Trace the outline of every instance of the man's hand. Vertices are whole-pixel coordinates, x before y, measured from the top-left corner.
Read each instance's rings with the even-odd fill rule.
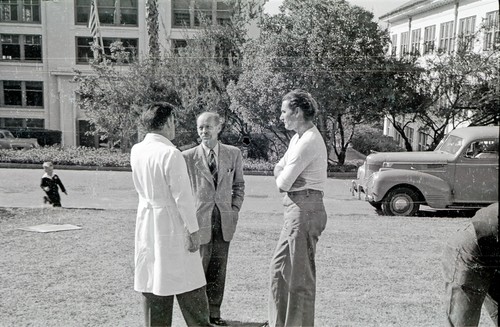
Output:
[[[197,231],[187,235],[187,250],[190,252],[196,252],[199,248],[200,244],[200,240],[199,231]]]

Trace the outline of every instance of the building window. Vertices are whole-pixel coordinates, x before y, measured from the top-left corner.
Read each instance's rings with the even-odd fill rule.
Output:
[[[232,8],[226,1],[220,0],[172,0],[172,21],[173,27],[186,27],[191,28],[201,26],[202,22],[211,24],[216,23],[222,25],[226,25],[231,21],[232,13]]]
[[[0,0],[0,21],[5,22],[17,22],[36,23],[40,23],[40,0]]]
[[[172,39],[171,42],[171,49],[174,53],[178,53],[180,51],[178,50],[187,46],[187,41],[183,39]]]
[[[450,22],[442,23],[440,26],[440,35],[439,50],[445,52],[449,53],[453,51],[454,50],[453,41],[453,27],[454,23],[455,22],[451,21]]]
[[[24,128],[43,129],[44,127],[44,119],[35,119],[27,118],[29,119],[21,118],[0,118],[0,128]]]
[[[391,56],[393,56],[395,57],[397,53],[397,34],[393,34],[392,36],[391,45]]]
[[[178,27],[189,27],[192,25],[190,21],[190,0],[173,0],[172,7],[173,22],[173,26]]]
[[[2,90],[3,92],[1,100],[1,106],[32,107],[43,108],[43,82],[33,81],[0,81]]]
[[[400,52],[400,56],[404,56],[408,54],[409,50],[409,34],[408,32],[405,32],[401,33],[401,39]]]
[[[36,61],[41,62],[42,60],[41,35],[23,35],[1,34],[0,39],[0,57],[2,60],[31,61]]]
[[[76,62],[79,64],[88,64],[90,60],[94,60],[94,54],[91,48],[91,46],[94,42],[92,37],[77,37],[77,55]],[[137,54],[138,44],[138,39],[103,38],[104,49],[106,56],[111,57],[111,52],[110,48],[111,44],[118,41],[122,43],[126,51],[130,53],[130,58],[124,63],[130,63],[133,59],[132,55]]]
[[[475,23],[476,17],[472,16],[465,18],[459,20],[459,29],[458,33],[459,39],[459,49],[463,51],[467,50],[472,51],[473,49],[475,27]]]
[[[499,12],[495,10],[494,12],[490,12],[486,14],[485,24],[484,45],[484,50],[492,50],[494,46],[500,44]]]
[[[411,30],[411,54],[415,56],[420,56],[420,49],[421,33],[421,29]]]
[[[138,0],[100,0],[96,2],[99,16],[99,21],[101,25],[137,26],[138,26]],[[90,5],[92,0],[76,0],[76,24],[88,24],[90,12]]]
[[[408,126],[404,128],[404,132],[407,138],[409,143],[413,146],[414,136],[414,129]]]
[[[427,134],[423,132],[419,132],[418,135],[418,151],[427,151],[428,149],[428,136]]]
[[[425,27],[424,32],[424,54],[432,53],[434,51],[435,45],[435,35],[436,27],[437,26],[433,25],[431,26]]]
[[[228,4],[224,1],[217,1],[216,6],[217,6],[216,11],[216,16],[217,24],[222,25],[226,25],[231,22],[231,18],[233,13],[230,5]]]

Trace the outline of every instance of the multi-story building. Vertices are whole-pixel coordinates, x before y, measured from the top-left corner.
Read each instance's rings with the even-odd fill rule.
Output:
[[[81,145],[92,145],[95,141],[84,134],[90,129],[83,112],[79,110],[75,100],[76,85],[72,81],[75,74],[75,69],[83,72],[90,71],[88,61],[94,57],[89,44],[93,41],[88,24],[92,0],[0,0],[0,128],[43,128],[62,131],[62,146]],[[219,0],[158,0],[160,48],[167,50],[184,45],[188,37],[200,27],[199,12],[210,18],[214,24],[230,19],[231,11],[226,2]],[[140,56],[148,51],[146,16],[146,0],[97,0],[100,28],[104,46],[107,51],[112,42],[119,40],[127,47],[134,50]]]
[[[399,7],[383,15],[379,19],[387,24],[391,40],[391,44],[389,48],[389,54],[398,57],[410,55],[415,56],[426,56],[438,50],[451,53],[460,47],[466,46],[470,50],[479,52],[491,50],[495,42],[500,42],[499,15],[499,5],[498,0],[412,0]],[[424,150],[430,141],[425,133],[419,131],[417,122],[406,127],[405,133],[411,141],[414,150]],[[387,117],[384,122],[384,134],[391,136],[403,146],[403,141]],[[472,38],[481,38],[475,42],[471,42]],[[478,34],[482,27],[486,27]]]

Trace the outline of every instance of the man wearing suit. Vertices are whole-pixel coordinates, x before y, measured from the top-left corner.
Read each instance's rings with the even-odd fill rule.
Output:
[[[235,231],[239,213],[244,197],[244,184],[241,152],[238,148],[220,143],[217,136],[221,130],[221,120],[218,114],[210,112],[204,112],[197,117],[197,128],[202,144],[183,152],[186,162],[196,202],[196,213],[200,230],[200,250],[207,283],[207,294],[209,302],[210,316],[210,322],[217,325],[226,326],[226,322],[221,318],[220,311],[224,291],[229,245]]]
[[[151,103],[141,116],[141,124],[147,132],[143,141],[133,146],[131,153],[131,162],[133,182],[139,198],[136,220],[135,243],[135,268],[134,289],[144,294],[144,309],[146,326],[171,326],[172,320],[173,298],[176,297],[187,326],[212,326],[209,322],[208,301],[205,288],[205,277],[199,252],[199,228],[193,204],[194,200],[184,158],[179,150],[169,141],[175,137],[173,106],[167,103]]]

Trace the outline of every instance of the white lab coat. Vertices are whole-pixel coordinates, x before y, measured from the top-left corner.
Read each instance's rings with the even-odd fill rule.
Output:
[[[195,211],[195,203],[184,159],[180,151],[166,138],[158,134],[148,133],[143,141],[133,146],[131,153],[131,165],[134,184],[139,197],[136,225],[135,240],[135,269],[134,290],[141,292],[146,292],[164,296],[184,293],[204,286],[206,282],[199,251],[192,253],[186,249],[187,234],[198,230],[198,224]]]

